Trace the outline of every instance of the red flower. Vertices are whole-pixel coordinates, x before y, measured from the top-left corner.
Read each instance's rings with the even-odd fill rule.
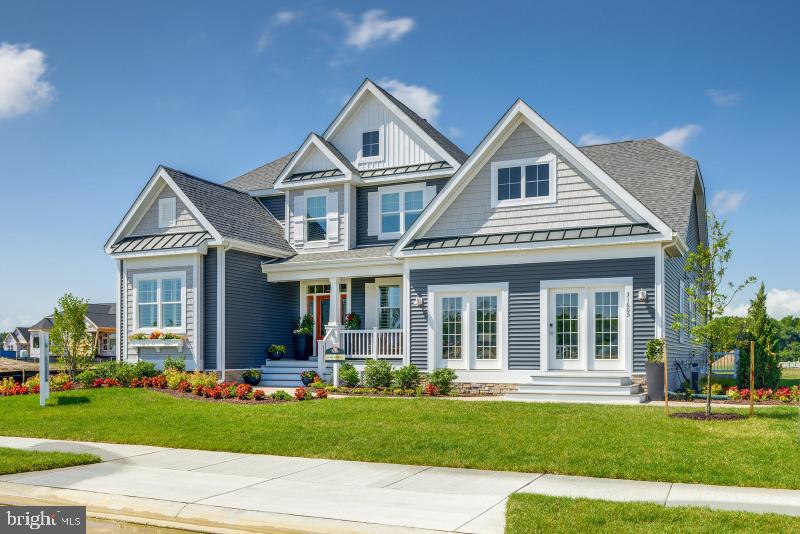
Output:
[[[432,396],[436,396],[439,394],[439,390],[434,384],[428,383],[425,388],[425,394]]]
[[[178,390],[182,392],[188,392],[192,391],[192,387],[190,383],[186,380],[182,380],[179,384],[178,386]]]
[[[305,388],[301,387],[300,387],[295,390],[294,395],[297,400],[304,400],[306,399],[306,395],[307,393]]]
[[[265,392],[262,390],[258,389],[253,391],[253,399],[256,400],[264,400],[266,396]]]
[[[320,399],[324,399],[328,397],[328,393],[327,390],[323,389],[317,389],[315,393],[316,398]]]
[[[235,394],[238,399],[245,399],[249,398],[252,392],[252,387],[247,384],[238,384],[236,388]]]

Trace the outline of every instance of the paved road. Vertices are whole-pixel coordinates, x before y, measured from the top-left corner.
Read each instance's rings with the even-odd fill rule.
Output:
[[[94,453],[104,461],[98,464],[0,477],[0,503],[31,499],[87,505],[92,512],[130,518],[143,517],[164,521],[163,526],[195,525],[212,532],[216,527],[326,532],[380,532],[437,531],[486,534],[504,531],[506,498],[516,492],[629,501],[655,502],[669,506],[696,505],[724,509],[782,513],[800,516],[800,491],[740,488],[459,469],[163,448],[159,447],[0,437],[0,446],[28,449]]]

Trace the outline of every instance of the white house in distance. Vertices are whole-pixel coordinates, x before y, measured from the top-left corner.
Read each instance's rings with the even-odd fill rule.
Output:
[[[116,305],[112,303],[89,303],[85,319],[87,330],[93,341],[93,355],[108,358],[115,356],[117,342]],[[30,357],[38,359],[41,353],[41,346],[43,341],[49,341],[49,335],[53,325],[53,315],[44,318],[28,329],[29,335]]]
[[[9,352],[14,352],[17,358],[22,357],[29,349],[29,333],[27,328],[23,327],[17,327],[7,334],[3,340],[3,350]]]

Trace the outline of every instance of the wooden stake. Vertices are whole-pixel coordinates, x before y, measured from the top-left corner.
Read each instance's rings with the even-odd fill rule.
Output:
[[[666,339],[663,339],[663,349],[664,371],[664,397],[665,415],[669,416],[669,402],[668,375],[667,352],[667,344]]]
[[[751,339],[750,348],[750,367],[749,372],[750,385],[749,406],[749,414],[751,418],[754,414],[754,380],[755,350],[755,342]]]

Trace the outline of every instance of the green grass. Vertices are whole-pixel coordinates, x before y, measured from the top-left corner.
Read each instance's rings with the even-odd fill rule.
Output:
[[[525,494],[515,494],[510,497],[507,509],[506,534],[553,533],[583,533],[587,532],[618,533],[649,533],[682,532],[717,534],[764,532],[800,532],[800,518],[773,514],[758,514],[741,512],[719,511],[690,507],[668,508],[658,504],[640,503],[625,503],[584,499],[575,499]]]
[[[786,369],[782,371],[781,376],[780,385],[783,386],[791,387],[795,385],[800,385],[800,369]]]
[[[0,434],[298,456],[517,471],[555,473],[618,478],[731,485],[800,488],[800,460],[797,407],[775,407],[759,409],[758,416],[750,420],[705,422],[666,418],[661,407],[473,402],[430,399],[355,398],[267,405],[242,405],[181,399],[157,392],[137,389],[97,389],[57,393],[40,409],[37,396],[0,397]]]
[[[80,454],[57,452],[24,450],[0,447],[0,475],[4,475],[32,471],[36,471],[94,463],[101,461],[98,457],[90,454]]]

